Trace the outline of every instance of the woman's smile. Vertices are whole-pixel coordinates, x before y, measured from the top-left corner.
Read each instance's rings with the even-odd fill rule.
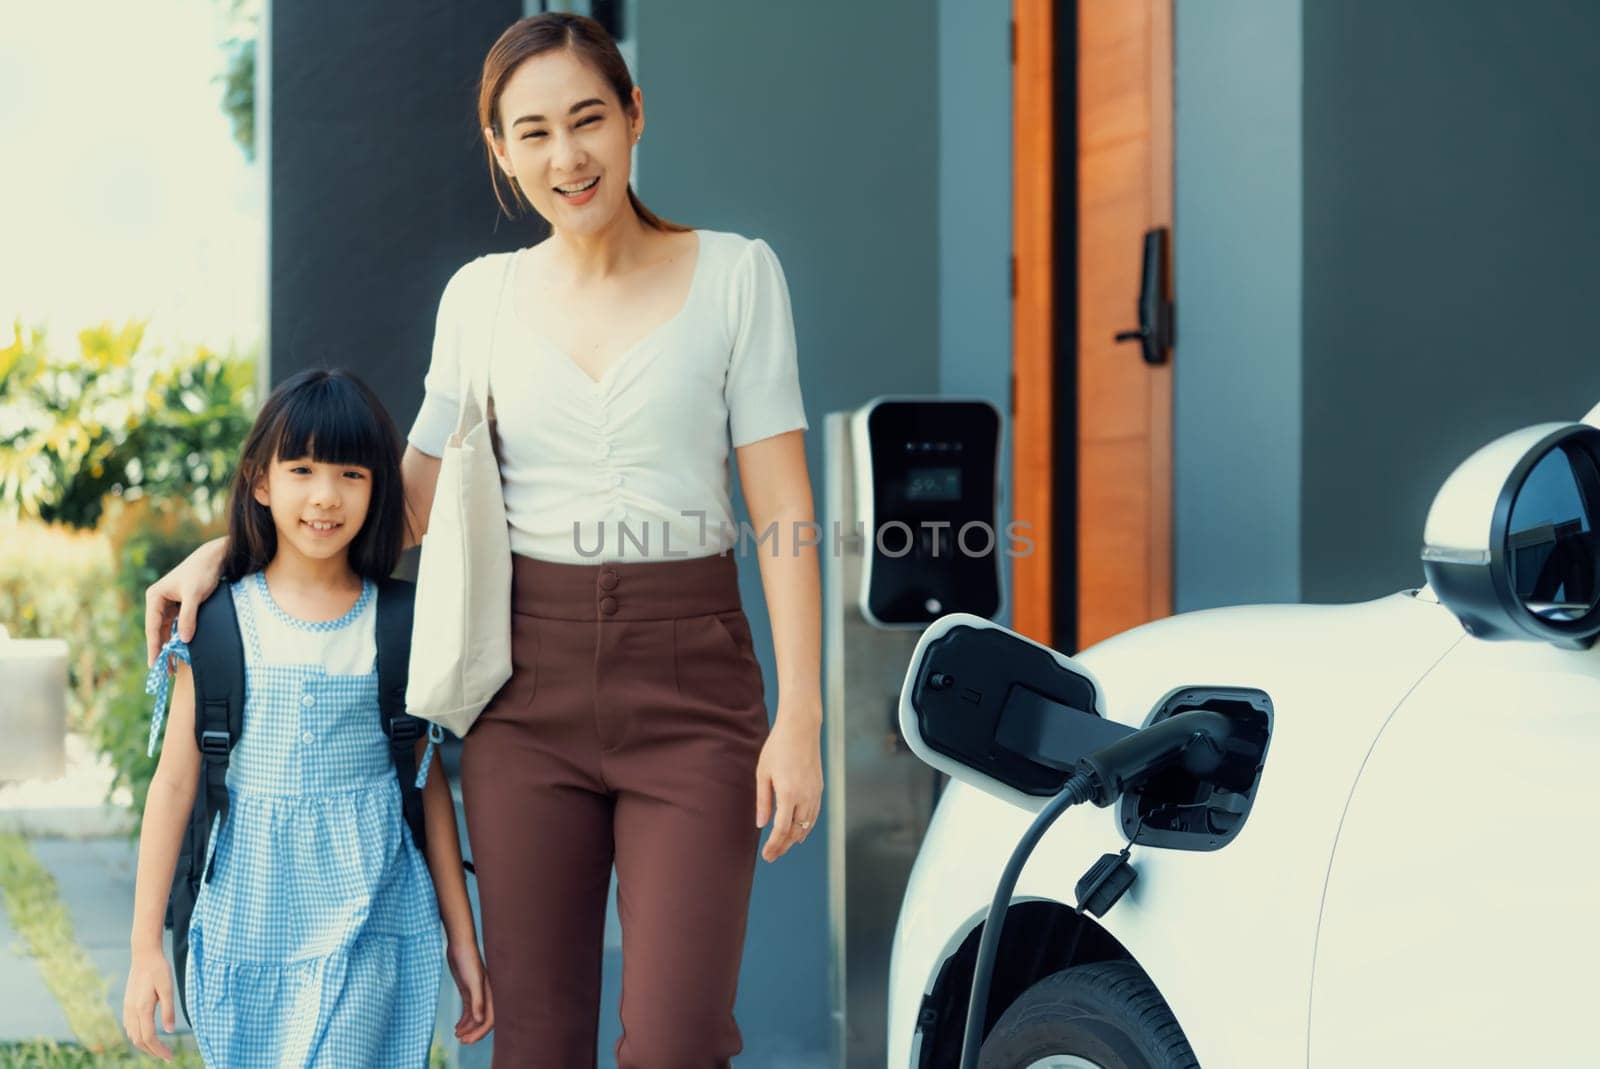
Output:
[[[585,204],[594,197],[601,179],[597,176],[584,182],[574,183],[554,187],[554,191],[570,204],[577,205]]]

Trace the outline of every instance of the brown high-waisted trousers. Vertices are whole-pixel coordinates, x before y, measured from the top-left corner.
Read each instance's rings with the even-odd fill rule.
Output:
[[[487,965],[496,1006],[495,1069],[578,1069],[595,1064],[605,904],[613,862],[617,872],[623,960],[619,1069],[725,1068],[742,1047],[733,1009],[759,834],[755,824],[755,767],[768,727],[762,683],[730,556],[576,565],[513,557],[513,675],[467,735],[461,764],[465,812],[480,894]]]

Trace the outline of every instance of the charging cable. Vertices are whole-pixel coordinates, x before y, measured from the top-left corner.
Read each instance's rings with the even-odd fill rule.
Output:
[[[1180,760],[1186,770],[1197,777],[1211,774],[1221,765],[1234,724],[1226,716],[1211,710],[1198,709],[1181,713],[1133,733],[1081,759],[1060,792],[1045,805],[1015,847],[997,885],[979,945],[962,1043],[961,1069],[976,1069],[988,1007],[991,981],[1005,917],[1023,867],[1045,832],[1071,807],[1086,802],[1107,807],[1154,772]]]

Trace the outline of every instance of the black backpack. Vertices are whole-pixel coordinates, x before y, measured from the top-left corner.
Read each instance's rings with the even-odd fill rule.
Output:
[[[190,923],[202,880],[209,881],[212,871],[202,874],[213,817],[220,814],[219,831],[229,812],[226,778],[231,752],[244,729],[245,663],[243,644],[229,586],[225,582],[200,606],[194,640],[188,644],[195,694],[195,737],[202,763],[199,787],[177,859],[165,922],[171,933],[175,980],[185,1018],[192,1022],[186,999],[186,968]],[[402,798],[404,818],[419,850],[427,853],[421,794],[415,783],[417,772],[415,743],[427,733],[428,723],[404,713],[415,587],[399,579],[380,582],[377,595],[376,659],[381,727],[388,740]]]

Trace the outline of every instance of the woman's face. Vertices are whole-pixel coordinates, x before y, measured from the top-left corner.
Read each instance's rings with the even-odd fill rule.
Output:
[[[508,79],[497,103],[504,140],[496,141],[491,130],[484,131],[504,172],[517,180],[525,198],[556,231],[594,234],[609,225],[625,207],[631,168],[631,149],[643,125],[642,96],[636,86],[632,93],[633,115],[624,112],[607,80],[569,49],[542,54],[523,62]]]

